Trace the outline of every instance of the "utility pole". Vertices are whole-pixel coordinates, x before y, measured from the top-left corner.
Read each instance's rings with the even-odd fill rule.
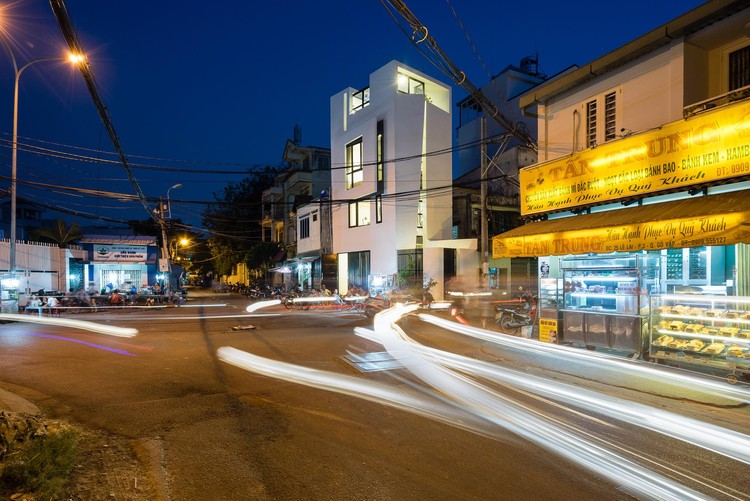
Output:
[[[165,210],[162,197],[159,198],[159,215],[160,217],[159,222],[162,238],[162,247],[161,252],[162,258],[160,261],[159,266],[160,272],[167,272],[167,278],[165,282],[165,293],[169,295],[171,288],[171,263],[168,251],[166,229]]]
[[[480,151],[480,184],[481,210],[480,214],[481,222],[481,249],[482,257],[481,286],[483,290],[488,290],[488,274],[489,270],[488,263],[488,232],[487,209],[487,175],[488,171],[487,152],[487,141],[486,116],[480,117],[480,136],[481,140]]]

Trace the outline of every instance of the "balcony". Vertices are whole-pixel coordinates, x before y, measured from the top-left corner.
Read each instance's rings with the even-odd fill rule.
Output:
[[[746,86],[709,99],[696,103],[691,104],[683,108],[683,117],[687,118],[708,110],[742,100],[746,99],[750,97],[750,86]]]

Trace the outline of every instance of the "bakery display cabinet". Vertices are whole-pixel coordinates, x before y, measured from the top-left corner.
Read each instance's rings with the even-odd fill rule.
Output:
[[[562,306],[563,342],[580,346],[605,348],[626,351],[634,355],[640,354],[643,346],[644,326],[648,320],[649,296],[652,291],[658,292],[661,256],[657,253],[639,253],[568,257],[561,260],[561,267],[563,278],[563,302]]]
[[[655,295],[651,297],[650,314],[649,358],[656,361],[676,362],[685,367],[693,366],[726,376],[729,382],[734,383],[739,376],[747,379],[750,374],[750,298],[732,296],[682,295]]]

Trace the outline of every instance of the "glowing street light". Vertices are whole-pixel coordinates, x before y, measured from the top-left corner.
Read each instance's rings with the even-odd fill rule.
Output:
[[[9,271],[11,276],[15,276],[16,268],[17,202],[17,163],[18,141],[18,115],[19,85],[21,74],[29,67],[36,63],[48,61],[68,61],[74,64],[79,65],[85,61],[85,56],[81,54],[69,54],[67,58],[58,57],[34,59],[19,67],[12,49],[10,45],[3,34],[2,30],[0,30],[0,39],[5,47],[11,59],[13,65],[15,76],[13,118],[12,148],[11,183],[11,216],[9,264]]]

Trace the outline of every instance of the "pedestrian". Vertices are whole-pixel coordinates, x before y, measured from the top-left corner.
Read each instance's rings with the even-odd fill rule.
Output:
[[[60,312],[59,307],[60,303],[58,299],[54,296],[49,296],[47,299],[47,307],[49,308],[51,316],[55,316],[60,317]]]

